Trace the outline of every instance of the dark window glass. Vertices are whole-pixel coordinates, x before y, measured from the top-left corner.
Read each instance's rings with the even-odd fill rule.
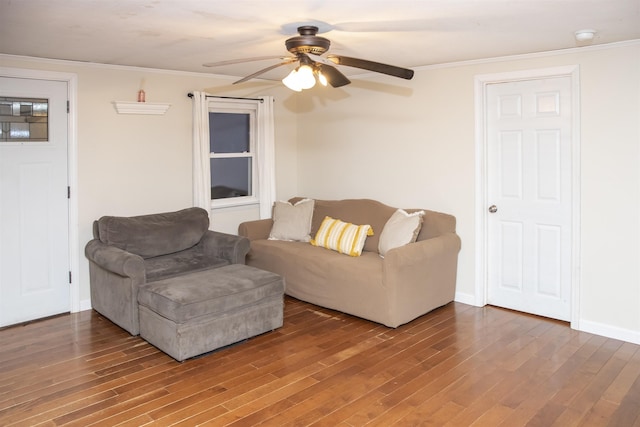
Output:
[[[251,173],[251,158],[245,157],[240,157],[236,158],[213,158],[210,165],[211,175],[211,199],[221,199],[225,198],[247,196],[252,194],[251,184],[252,180]]]
[[[240,153],[249,152],[250,148],[250,118],[249,114],[222,113],[209,113],[210,147],[210,152],[217,153]]]

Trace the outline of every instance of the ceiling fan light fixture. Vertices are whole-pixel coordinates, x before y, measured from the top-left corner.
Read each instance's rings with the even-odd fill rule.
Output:
[[[309,89],[313,87],[316,83],[316,81],[313,68],[309,65],[303,64],[296,69],[292,71],[289,75],[285,77],[282,81],[287,87],[293,90],[298,92],[304,89]]]
[[[298,80],[299,84],[302,89],[309,89],[313,87],[316,82],[313,70],[309,65],[301,65],[298,69],[296,76],[297,81]]]
[[[316,71],[318,81],[321,85],[326,87],[328,83],[328,81],[327,79],[322,73],[318,68]]]
[[[293,91],[299,92],[302,90],[296,77],[297,73],[297,69],[293,69],[285,78],[282,79],[283,84]]]

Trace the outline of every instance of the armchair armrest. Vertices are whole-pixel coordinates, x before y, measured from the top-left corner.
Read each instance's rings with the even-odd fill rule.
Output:
[[[240,224],[238,229],[239,235],[247,237],[250,240],[257,240],[266,239],[269,237],[271,230],[273,226],[273,219],[264,219],[244,222]]]
[[[233,264],[245,264],[245,259],[250,247],[250,241],[246,237],[238,236],[210,230],[206,231],[199,244],[206,253],[222,259],[228,260]]]
[[[91,304],[94,309],[133,335],[137,335],[139,331],[137,296],[138,286],[146,282],[146,271],[144,261],[141,256],[126,251],[103,243],[98,239],[92,239],[85,247],[85,254],[89,260]]]
[[[124,277],[130,277],[140,283],[144,283],[146,279],[146,273],[143,258],[136,254],[130,253],[116,247],[107,245],[97,239],[93,239],[86,244],[85,253],[88,259],[102,268],[106,270]]]

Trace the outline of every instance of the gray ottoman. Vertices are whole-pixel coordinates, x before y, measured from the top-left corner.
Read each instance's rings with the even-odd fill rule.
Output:
[[[284,279],[279,275],[244,265],[234,264],[219,268],[193,273],[148,283],[140,287],[138,293],[140,336],[178,361],[184,360],[280,327],[283,323]]]

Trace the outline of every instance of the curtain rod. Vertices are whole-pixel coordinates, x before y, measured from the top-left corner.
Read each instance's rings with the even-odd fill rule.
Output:
[[[206,98],[218,98],[227,99],[248,100],[253,100],[257,101],[264,102],[264,99],[260,98],[249,98],[237,97],[221,96],[209,95],[205,95]],[[191,98],[193,98],[193,93],[188,93],[187,96]]]

